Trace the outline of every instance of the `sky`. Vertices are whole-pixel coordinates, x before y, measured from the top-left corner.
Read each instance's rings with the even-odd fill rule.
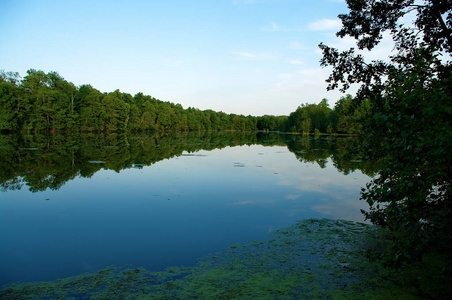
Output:
[[[78,86],[88,83],[102,92],[111,92],[117,89],[133,95],[139,92],[162,100],[180,104],[185,108],[192,107],[245,115],[288,115],[300,105],[307,103],[318,103],[325,97],[331,106],[344,95],[337,91],[327,91],[325,81],[331,69],[320,67],[321,52],[318,47],[319,43],[346,49],[354,45],[351,40],[338,38],[334,34],[342,27],[337,15],[348,12],[345,0],[200,0],[192,1],[160,0],[114,0],[108,1],[86,0],[0,0],[0,70],[18,72],[23,77],[30,68],[46,72],[57,71],[62,77]],[[388,49],[384,46],[372,52],[387,55]]]

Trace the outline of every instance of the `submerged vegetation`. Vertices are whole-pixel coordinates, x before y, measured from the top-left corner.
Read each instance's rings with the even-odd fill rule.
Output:
[[[223,251],[203,258],[193,267],[169,267],[165,271],[155,272],[140,268],[124,269],[112,266],[92,274],[84,274],[48,282],[8,284],[0,292],[0,298],[5,299],[171,299],[417,299],[422,299],[426,296],[434,298],[444,298],[448,292],[436,278],[420,281],[416,278],[420,271],[426,272],[430,270],[418,267],[399,271],[395,277],[392,270],[383,268],[380,264],[368,260],[368,254],[375,254],[378,250],[380,238],[385,233],[374,226],[342,220],[308,219],[275,232],[270,240],[254,242],[242,246],[235,244]]]

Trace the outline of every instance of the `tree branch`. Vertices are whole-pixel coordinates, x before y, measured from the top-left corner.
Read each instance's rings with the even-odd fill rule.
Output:
[[[435,13],[438,21],[443,32],[443,36],[446,38],[450,49],[449,52],[452,51],[452,30],[449,28],[447,26],[444,21],[440,12],[440,11],[437,10]]]

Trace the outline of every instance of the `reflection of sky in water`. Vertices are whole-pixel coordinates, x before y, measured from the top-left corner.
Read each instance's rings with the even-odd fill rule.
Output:
[[[195,263],[197,258],[222,249],[234,242],[244,243],[267,238],[269,232],[291,224],[300,219],[314,217],[340,218],[357,221],[364,221],[359,209],[367,206],[358,200],[360,188],[370,179],[358,171],[345,176],[334,168],[331,161],[327,161],[326,168],[322,169],[315,163],[301,163],[286,147],[253,145],[197,152],[162,161],[148,167],[124,170],[119,173],[112,171],[99,171],[91,178],[79,178],[68,182],[58,191],[48,191],[32,194],[26,189],[1,193],[0,212],[0,282],[26,280],[46,280],[93,271],[109,265],[144,267],[151,269],[160,269],[172,265],[190,265]]]

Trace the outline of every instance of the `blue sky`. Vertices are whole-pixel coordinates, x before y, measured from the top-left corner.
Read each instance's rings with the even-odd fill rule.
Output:
[[[335,37],[335,32],[341,27],[337,14],[348,12],[344,0],[268,0],[148,1],[42,0],[38,1],[2,0],[0,4],[0,69],[19,72],[23,77],[30,68],[57,72],[67,80],[78,86],[87,83],[103,92],[110,92],[116,89],[135,95],[138,91],[162,100],[182,104],[184,108],[192,107],[248,115],[287,115],[303,103],[318,103],[323,98],[328,98],[331,106],[343,95],[337,91],[327,92],[325,80],[329,73],[329,69],[322,69],[319,65],[321,54],[318,48],[320,42],[335,46],[346,46],[348,42]]]

